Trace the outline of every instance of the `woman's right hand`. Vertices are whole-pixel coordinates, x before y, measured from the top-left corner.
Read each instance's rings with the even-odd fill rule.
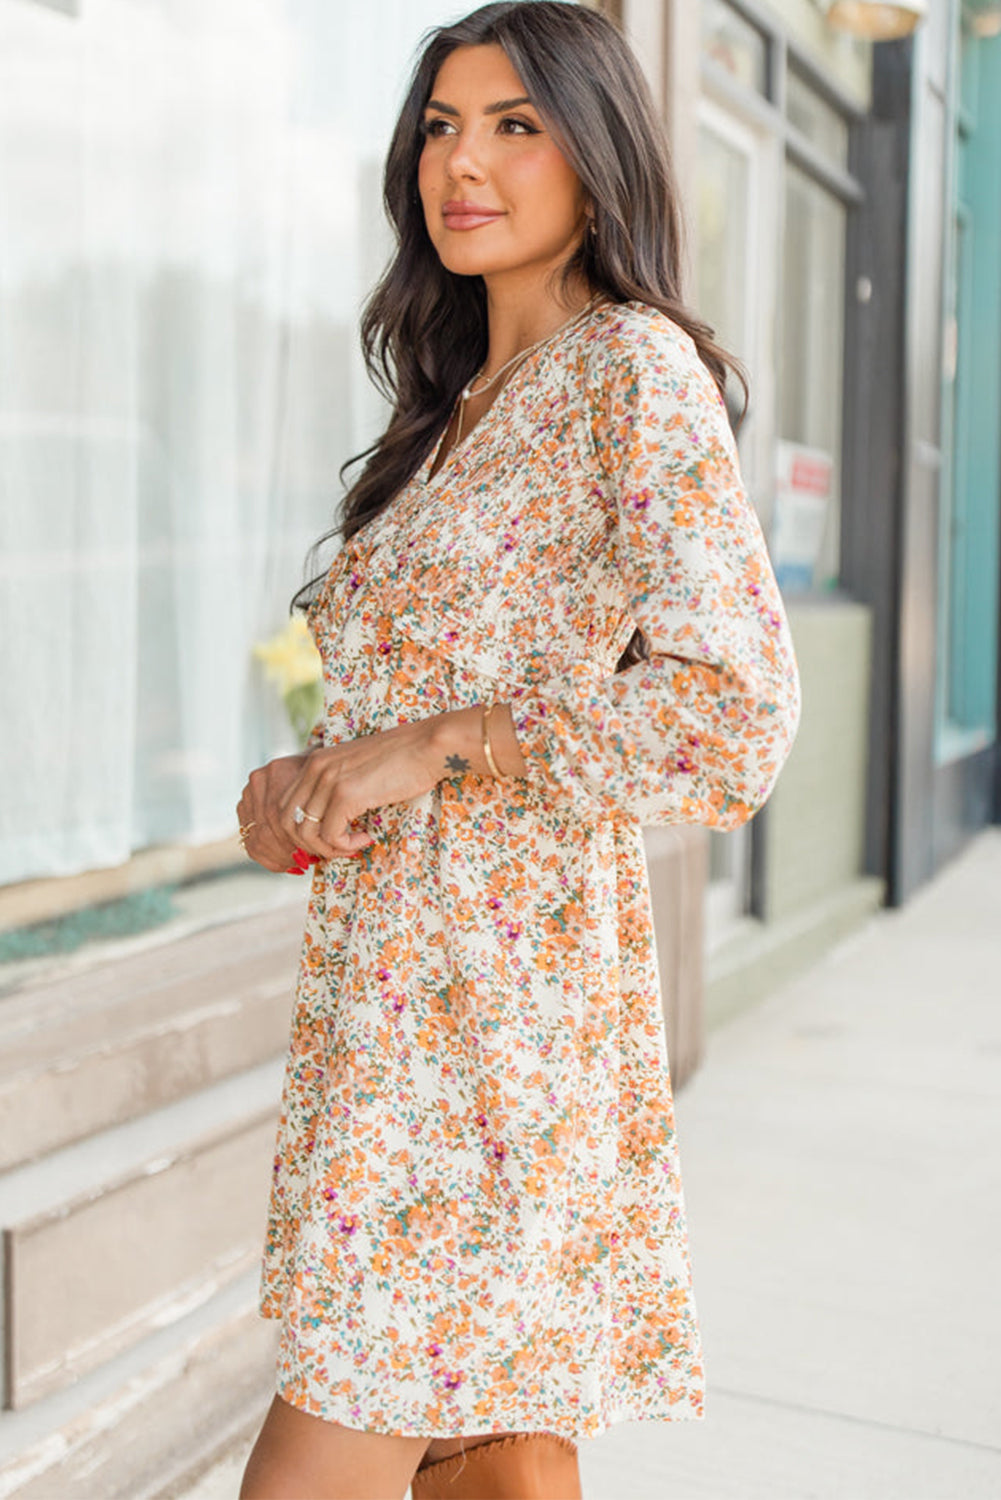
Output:
[[[253,824],[242,843],[248,856],[263,867],[274,872],[290,872],[296,862],[293,856],[296,845],[278,822],[281,800],[286,790],[300,774],[308,757],[306,753],[276,758],[251,772],[236,808],[240,828]]]

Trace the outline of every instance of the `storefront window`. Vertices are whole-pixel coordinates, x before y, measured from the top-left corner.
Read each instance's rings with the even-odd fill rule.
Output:
[[[694,263],[696,304],[725,346],[741,358],[750,376],[750,400],[738,437],[742,475],[759,517],[779,584],[786,594],[830,589],[839,581],[840,503],[847,207],[861,192],[848,170],[851,103],[836,107],[837,88],[813,85],[814,67],[791,37],[752,22],[724,0],[702,0],[702,71],[695,198],[698,251]],[[707,925],[709,947],[727,941],[733,922],[753,906],[750,855],[756,839],[752,829],[711,834]]]
[[[726,347],[747,350],[747,282],[741,273],[747,255],[748,234],[750,161],[747,152],[704,125],[699,132],[699,168],[697,190],[699,245],[697,300],[700,311],[709,321]]]
[[[813,66],[795,45],[725,0],[702,0],[703,93],[699,131],[697,288],[700,307],[728,346],[744,359],[752,377],[750,435],[741,433],[741,454],[754,481],[753,495],[783,591],[827,590],[837,585],[840,566],[840,467],[847,207],[861,191],[848,172],[851,104],[838,105],[836,88],[815,81]],[[764,94],[784,108],[763,112],[756,95]]]
[[[704,0],[702,11],[702,45],[706,56],[729,73],[738,83],[766,95],[768,86],[768,45],[764,35],[722,0]]]
[[[776,505],[771,545],[777,573],[784,589],[825,589],[836,585],[839,569],[839,497],[842,396],[846,211],[842,202],[789,161],[785,173],[782,334],[780,367]]]
[[[766,293],[762,279],[773,273],[770,265],[755,273],[763,258],[762,242],[770,232],[761,201],[762,154],[767,147],[762,137],[703,100],[700,110],[696,207],[699,251],[696,269],[696,304],[700,314],[710,323],[722,345],[742,359],[751,379],[751,400],[739,433],[741,472],[765,528],[768,518],[760,512],[768,487],[762,485],[762,467],[757,461],[761,373],[773,357],[760,343],[760,305]],[[713,830],[710,835],[710,886],[707,911],[707,938],[710,948],[724,937],[747,904],[750,844],[749,829],[724,832]],[[727,388],[739,405],[743,396],[735,379]]]
[[[789,123],[822,152],[833,165],[846,166],[848,157],[848,127],[844,117],[816,92],[800,74],[790,67],[786,85],[786,106]]]
[[[183,6],[152,0],[140,5],[81,5],[78,15],[30,4],[0,6],[0,176],[3,180],[0,429],[0,643],[6,648],[2,688],[0,883],[119,864],[150,843],[200,843],[229,836],[246,769],[293,744],[281,702],[251,654],[283,625],[309,544],[337,520],[340,463],[369,444],[386,416],[358,357],[358,308],[385,261],[390,239],[380,205],[380,167],[401,91],[423,28],[442,20],[441,0],[372,0],[366,8],[299,0],[241,10],[225,0]]]

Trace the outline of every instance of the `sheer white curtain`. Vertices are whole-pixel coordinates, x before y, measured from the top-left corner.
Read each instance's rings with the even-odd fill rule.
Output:
[[[380,202],[381,159],[421,31],[450,17],[437,0],[67,0],[58,8],[21,0],[0,0],[0,873],[0,883],[120,863],[148,844],[213,840],[234,830],[234,803],[250,766],[290,746],[280,707],[251,657],[252,643],[282,627],[310,543],[333,522],[341,495],[337,467],[369,442],[386,416],[360,365],[358,311],[390,248]]]

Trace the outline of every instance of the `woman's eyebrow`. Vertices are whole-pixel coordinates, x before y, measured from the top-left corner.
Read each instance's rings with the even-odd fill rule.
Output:
[[[501,113],[515,107],[527,104],[532,105],[532,101],[526,96],[499,101],[485,107],[484,114]],[[450,116],[457,117],[460,111],[455,107],[435,99],[430,99],[425,107],[427,109],[433,109]]]

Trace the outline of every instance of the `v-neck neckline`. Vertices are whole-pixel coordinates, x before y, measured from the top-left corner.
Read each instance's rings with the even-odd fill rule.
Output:
[[[504,397],[515,377],[521,371],[517,371],[501,389],[484,413],[465,436],[457,443],[453,443],[437,471],[432,476],[431,471],[452,421],[453,411],[440,438],[433,448],[429,457],[422,466],[422,485],[425,490],[432,491],[438,487],[439,482],[447,473],[454,460],[463,455],[472,447],[477,436]]]
[[[563,328],[558,330],[542,345],[531,353],[504,384],[493,401],[466,436],[450,448],[437,472],[432,476],[430,472],[452,421],[451,414],[442,435],[422,464],[420,472],[421,487],[427,492],[435,492],[457,458],[465,455],[475,446],[475,441],[510,391],[518,388],[519,378],[536,362],[559,345],[565,336],[592,326],[594,317],[615,304],[603,300],[591,309],[591,315],[578,321],[572,320]]]

